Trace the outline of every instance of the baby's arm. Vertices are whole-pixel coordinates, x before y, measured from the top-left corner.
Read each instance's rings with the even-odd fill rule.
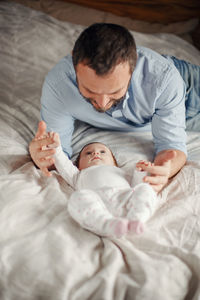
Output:
[[[55,166],[60,175],[66,180],[68,184],[74,188],[75,188],[77,177],[80,171],[78,169],[66,155],[63,151],[61,146],[60,139],[58,133],[57,133],[52,132],[48,134],[52,137],[53,142],[50,146],[49,144],[49,148],[55,148],[56,150],[56,152],[54,156],[55,162]]]
[[[136,167],[134,168],[132,176],[131,187],[134,187],[139,184],[144,182],[144,179],[146,175],[147,177],[147,172],[145,168],[144,167],[148,166],[152,166],[153,164],[149,161],[140,160],[140,161],[136,163]]]

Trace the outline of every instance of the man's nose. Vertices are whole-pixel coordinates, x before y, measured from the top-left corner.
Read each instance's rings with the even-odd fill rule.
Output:
[[[102,108],[106,108],[106,107],[110,101],[109,97],[106,95],[103,95],[99,96],[96,100],[96,104],[97,102],[98,107],[104,109]]]

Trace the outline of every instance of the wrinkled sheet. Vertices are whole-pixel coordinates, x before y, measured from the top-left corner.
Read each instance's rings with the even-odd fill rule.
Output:
[[[158,210],[148,222],[144,234],[127,236],[121,239],[102,238],[81,228],[69,215],[67,209],[67,202],[72,190],[55,170],[51,178],[45,178],[32,162],[28,153],[28,144],[33,137],[39,120],[40,98],[42,84],[45,75],[59,59],[71,51],[74,41],[83,28],[82,26],[58,21],[44,14],[16,4],[3,1],[0,6],[0,172],[0,300],[59,300],[63,299],[76,300],[82,299],[105,300],[115,299],[158,300],[200,300],[200,161],[200,134],[188,132],[188,147],[189,157],[186,166],[170,182],[161,194]],[[147,132],[139,133],[121,133],[95,129],[88,125],[77,122],[73,138],[74,157],[86,142],[98,140],[108,144],[113,150],[121,167],[130,172],[136,161],[144,158],[153,159],[153,146],[151,134]],[[148,35],[135,32],[136,43],[150,47],[162,53],[171,54],[198,64],[200,60],[200,54],[193,46],[173,35],[167,34]]]

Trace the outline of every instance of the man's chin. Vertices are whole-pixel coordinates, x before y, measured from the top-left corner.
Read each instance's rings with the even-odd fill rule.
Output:
[[[104,113],[110,109],[111,108],[106,109],[102,110],[104,109],[99,109],[93,106],[93,107],[95,110],[96,111],[100,113]]]
[[[105,109],[98,108],[93,105],[92,105],[95,111],[99,112],[100,113],[104,113],[108,111],[113,107],[116,105],[111,105],[111,106]]]

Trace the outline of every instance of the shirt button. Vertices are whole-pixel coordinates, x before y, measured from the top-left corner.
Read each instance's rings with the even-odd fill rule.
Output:
[[[117,110],[113,112],[112,111],[112,116],[115,118],[122,117],[123,116],[121,110]]]

